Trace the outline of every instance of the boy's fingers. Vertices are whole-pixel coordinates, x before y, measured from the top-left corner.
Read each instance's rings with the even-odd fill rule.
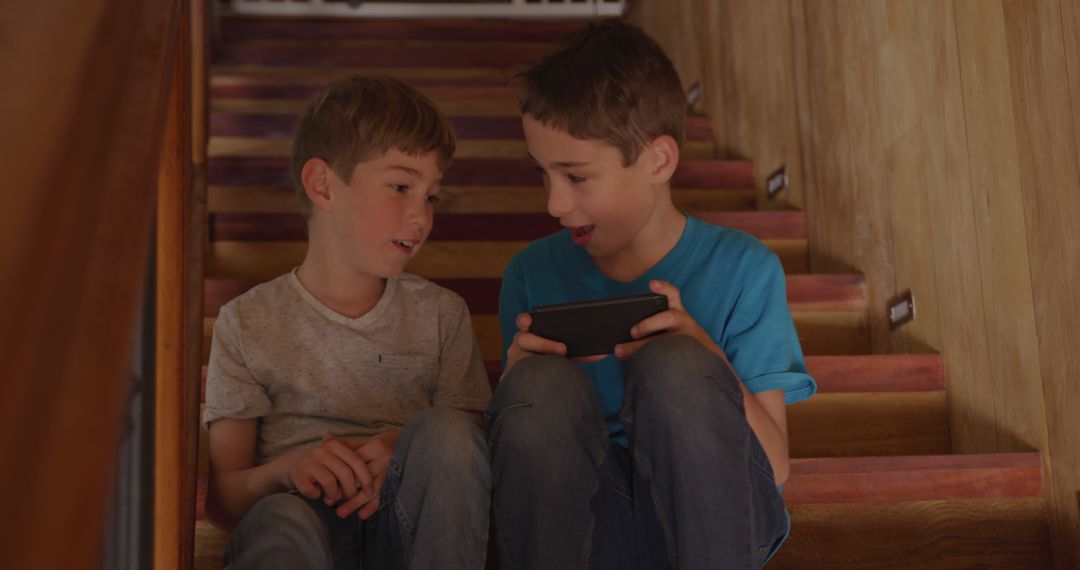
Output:
[[[309,471],[312,477],[321,489],[323,497],[334,502],[340,499],[340,493],[337,480],[330,471],[323,465],[319,463],[315,463],[310,466]]]
[[[667,296],[669,309],[678,309],[682,311],[681,296],[679,289],[670,283],[660,280],[652,280],[650,283],[650,289],[655,293]]]
[[[376,458],[367,462],[367,467],[374,481],[387,473],[390,456],[388,455],[382,457]]]
[[[616,345],[615,350],[615,356],[621,360],[629,358],[640,349],[640,348],[653,341],[657,337],[649,338]]]
[[[359,510],[358,515],[361,520],[366,520],[376,513],[380,504],[380,497],[376,496],[375,498],[367,503]]]
[[[373,499],[378,497],[380,491],[376,488],[377,484],[373,482],[370,486],[364,488],[362,491],[340,505],[336,509],[336,513],[339,518],[343,518],[355,512]],[[379,481],[378,477],[375,481]]]
[[[516,322],[517,326],[520,331],[527,331],[531,325],[531,316],[526,313],[521,313],[516,317]]]
[[[341,491],[341,498],[346,498],[351,497],[356,493],[358,485],[351,466],[341,457],[332,452],[322,458],[323,465],[332,473],[336,480]]]
[[[596,362],[605,359],[610,355],[593,355],[595,356],[576,357],[572,359],[576,362],[583,363],[587,363]]]
[[[326,449],[343,462],[347,467],[350,473],[354,489],[367,486],[371,481],[371,477],[368,473],[364,460],[358,455],[356,449],[346,445],[340,440],[335,440],[332,445],[325,445]],[[352,492],[347,495],[352,497]]]
[[[313,479],[304,474],[304,475],[293,480],[297,490],[305,497],[309,499],[319,499],[321,492],[317,485],[314,484]]]
[[[392,455],[394,450],[393,445],[397,438],[390,438],[381,436],[377,436],[371,438],[362,446],[355,451],[359,458],[366,462],[370,462],[374,460],[388,458]]]
[[[519,332],[516,336],[516,344],[525,351],[540,354],[548,354],[562,356],[566,354],[566,348],[564,344],[548,339],[539,336],[529,332]]]
[[[373,499],[367,503],[363,505],[358,514],[361,520],[366,520],[375,514],[380,506],[381,498],[381,488],[385,479],[385,475],[382,475],[376,478],[374,487],[375,495]]]
[[[651,316],[637,323],[631,330],[631,336],[636,339],[640,339],[656,332],[667,330],[674,329],[678,323],[678,315],[671,309]]]

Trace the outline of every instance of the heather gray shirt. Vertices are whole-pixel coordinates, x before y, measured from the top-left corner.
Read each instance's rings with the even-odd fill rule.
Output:
[[[289,451],[318,443],[326,432],[341,437],[366,437],[402,427],[412,415],[432,405],[482,412],[488,403],[490,389],[467,307],[460,296],[419,277],[407,274],[388,280],[382,297],[370,312],[353,320],[323,305],[303,287],[294,272],[257,286],[223,306],[215,324],[206,387],[205,427],[218,418],[258,418],[257,459],[260,464]]]

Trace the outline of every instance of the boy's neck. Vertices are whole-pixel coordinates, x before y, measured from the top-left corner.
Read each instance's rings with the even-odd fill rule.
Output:
[[[366,314],[379,302],[385,289],[386,279],[379,277],[355,272],[339,261],[331,250],[319,245],[319,239],[312,235],[310,239],[306,256],[296,273],[301,285],[314,297],[325,306],[346,317],[356,319]]]
[[[627,247],[609,256],[593,258],[595,265],[606,276],[611,279],[624,282],[632,282],[646,273],[674,249],[682,235],[687,222],[686,216],[676,208],[669,199],[657,205],[649,219]]]

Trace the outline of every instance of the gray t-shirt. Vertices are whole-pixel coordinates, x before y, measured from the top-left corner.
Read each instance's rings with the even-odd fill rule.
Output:
[[[297,448],[317,444],[326,432],[341,437],[366,437],[402,427],[412,415],[425,408],[439,406],[472,411],[485,410],[491,392],[467,307],[461,296],[419,277],[406,274],[388,280],[380,301],[366,314],[354,320],[335,312],[313,297],[296,278],[295,271],[257,286],[223,306],[215,324],[206,384],[205,427],[218,418],[258,418],[257,459],[260,464]]]

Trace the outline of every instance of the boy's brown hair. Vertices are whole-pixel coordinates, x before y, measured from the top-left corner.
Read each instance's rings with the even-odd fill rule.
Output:
[[[393,149],[413,155],[437,152],[439,169],[445,172],[455,152],[455,139],[450,121],[431,100],[413,87],[393,78],[355,74],[332,81],[307,107],[295,128],[291,161],[293,185],[300,199],[301,211],[306,219],[310,215],[312,206],[301,181],[301,170],[308,159],[319,158],[325,160],[339,177],[348,182],[357,164]]]
[[[677,72],[660,46],[642,30],[616,18],[594,23],[564,39],[556,51],[517,76],[522,82],[521,112],[532,116],[540,122],[564,131],[577,138],[602,140],[619,150],[625,167],[635,162],[643,149],[659,135],[670,135],[681,146],[685,139],[686,100]]]

